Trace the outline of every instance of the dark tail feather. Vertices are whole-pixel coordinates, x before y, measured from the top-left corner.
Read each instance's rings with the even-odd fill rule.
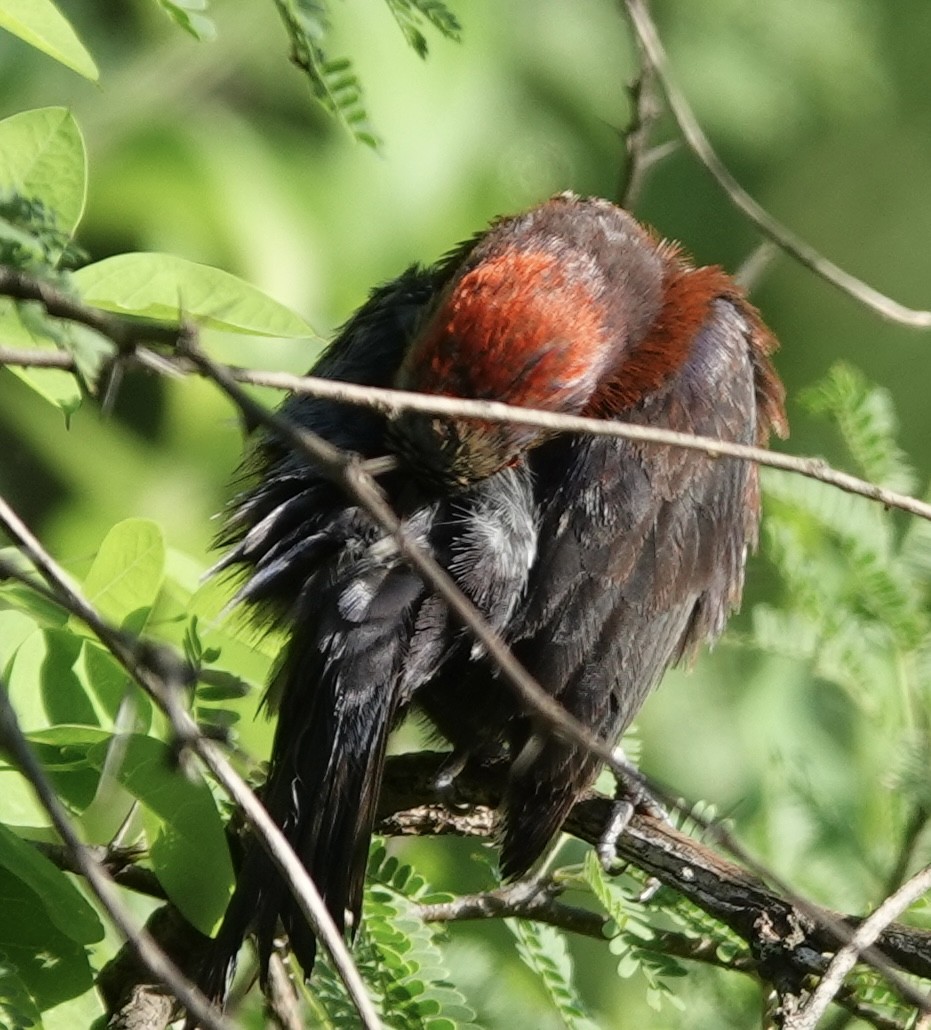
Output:
[[[353,932],[359,923],[366,865],[383,771],[386,745],[395,714],[394,691],[383,682],[371,680],[356,684],[342,695],[342,704],[324,720],[319,720],[294,754],[294,763],[283,786],[302,799],[306,811],[298,818],[291,841],[300,859],[305,864],[338,928],[343,932],[349,915]],[[288,895],[280,900],[279,913],[289,937],[291,948],[308,977],[313,967],[317,943],[296,902]],[[259,939],[264,964],[273,928],[259,928]]]
[[[593,779],[599,763],[576,746],[550,736],[544,742],[531,737],[526,755],[520,755],[511,771],[504,800],[504,813],[501,831],[500,868],[502,877],[507,880],[515,879],[525,874],[543,854],[562,826],[578,795]]]
[[[313,878],[339,930],[345,930],[347,910],[354,926],[358,925],[367,856],[383,770],[387,739],[396,715],[399,647],[396,633],[389,638],[374,627],[357,626],[341,640],[339,663],[326,661],[312,635],[294,637],[273,689],[282,688],[270,776],[263,795],[264,804]],[[200,979],[201,987],[214,1002],[224,1004],[240,944],[250,928],[255,931],[264,981],[280,920],[287,932],[291,949],[309,977],[316,957],[316,938],[268,857],[258,844],[250,841],[237,881],[237,887]]]

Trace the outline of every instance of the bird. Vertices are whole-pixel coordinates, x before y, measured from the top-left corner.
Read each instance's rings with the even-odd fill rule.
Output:
[[[398,515],[404,536],[434,557],[539,684],[600,741],[613,747],[665,671],[717,637],[740,600],[747,554],[757,543],[760,509],[759,469],[752,463],[659,444],[409,410],[395,416],[329,399],[293,394],[280,407],[281,417],[364,459],[393,458],[378,485]],[[401,553],[397,541],[324,471],[261,429],[246,461],[245,485],[229,504],[218,569],[240,577],[237,599],[259,623],[283,627],[288,639],[272,673],[265,700],[278,719],[263,802],[308,870],[340,931],[353,933],[359,926],[366,862],[390,733],[410,710],[419,712],[463,760],[494,754],[508,767],[498,822],[501,875],[512,880],[528,873],[555,838],[575,800],[594,782],[602,762],[525,708],[489,658]],[[696,267],[680,249],[607,200],[561,193],[519,214],[501,217],[431,266],[414,265],[372,292],[322,355],[312,374],[358,384],[481,400],[698,434],[729,442],[760,445],[787,431],[783,388],[770,359],[777,342],[734,279],[718,267]],[[281,928],[308,978],[314,966],[317,941],[260,846],[248,841],[228,908],[199,983],[210,998],[223,1003],[242,940],[253,931],[263,975]]]

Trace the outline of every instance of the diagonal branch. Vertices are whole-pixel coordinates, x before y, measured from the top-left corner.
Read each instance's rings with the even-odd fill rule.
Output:
[[[11,704],[4,684],[0,683],[0,745],[10,756],[30,784],[75,863],[111,920],[126,940],[131,942],[140,959],[151,974],[161,983],[167,986],[178,1000],[208,1030],[232,1030],[231,1024],[217,1011],[166,955],[151,936],[136,924],[120,899],[115,883],[105,868],[84,847],[52,785],[28,744]]]
[[[169,719],[179,750],[193,751],[231,797],[244,812],[258,840],[288,884],[302,912],[332,960],[358,1012],[362,1025],[370,1030],[380,1028],[380,1022],[346,945],[310,876],[260,802],[212,741],[205,738],[182,702],[184,686],[189,683],[193,671],[171,648],[131,638],[105,621],[96,610],[70,583],[66,575],[3,498],[0,497],[0,525],[34,564],[47,584],[46,595],[89,627],[134,680],[152,697]],[[214,1015],[209,1023],[201,1013],[211,1014],[198,991],[191,995],[194,1007],[188,1004],[184,993],[177,996],[207,1027],[221,1027]],[[9,563],[0,562],[0,572],[36,589],[36,584]],[[83,870],[87,854],[79,847],[71,851]],[[172,980],[158,978],[173,987]]]
[[[931,521],[931,504],[833,468],[821,458],[788,455],[762,448],[651,427],[511,406],[498,402],[420,394],[407,391],[367,386],[312,376],[299,376],[283,372],[259,371],[211,363],[211,371],[183,359],[168,360],[142,346],[147,329],[137,325],[134,349],[124,360],[136,360],[160,372],[195,373],[215,380],[215,371],[222,369],[233,383],[262,386],[374,409],[391,418],[409,411],[529,426],[555,432],[581,433],[693,450],[715,458],[729,457],[804,476],[883,505]],[[0,366],[53,367],[76,372],[76,366],[70,355],[55,352],[0,349]],[[317,448],[314,459],[334,468],[344,465],[344,458]],[[250,400],[252,415],[265,422],[256,412],[265,411],[243,393],[237,394]],[[174,340],[176,345],[182,330],[176,328]]]
[[[884,318],[910,328],[931,329],[931,311],[910,308],[892,299],[831,261],[767,212],[740,184],[720,159],[700,125],[687,99],[670,72],[665,51],[644,0],[622,0],[623,6],[653,71],[665,92],[669,107],[689,148],[719,184],[733,204],[765,235],[804,266]]]
[[[888,897],[857,929],[851,939],[836,954],[821,981],[807,1002],[784,1023],[785,1030],[814,1030],[821,1016],[842,986],[844,979],[857,963],[861,951],[874,943],[893,920],[931,889],[931,866],[927,866],[911,878],[893,894]]]

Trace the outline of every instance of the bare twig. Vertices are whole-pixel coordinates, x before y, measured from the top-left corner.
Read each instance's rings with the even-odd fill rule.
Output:
[[[30,368],[53,368],[73,372],[77,372],[76,362],[71,354],[63,350],[21,349],[0,347],[0,367],[10,366]]]
[[[608,919],[596,912],[557,901],[563,888],[552,881],[525,880],[480,893],[460,896],[448,902],[418,905],[417,912],[425,922],[466,921],[493,918],[515,918],[528,919],[549,924],[573,933],[604,940]]]
[[[713,457],[732,457],[815,479],[843,490],[931,521],[931,504],[891,490],[830,467],[823,459],[788,455],[766,449],[651,427],[511,406],[497,402],[450,398],[382,388],[368,387],[310,376],[299,376],[278,372],[241,372],[234,375],[238,381],[311,395],[374,408],[390,417],[411,411],[531,426],[552,431],[584,434],[660,444],[698,451]]]
[[[122,852],[100,845],[82,845],[88,858],[103,868],[117,885],[143,895],[165,901],[167,896],[153,871],[135,863],[141,854],[134,851]],[[82,870],[72,849],[62,845],[41,841],[33,841],[33,846],[58,868],[64,871],[80,874]]]
[[[669,107],[688,146],[721,186],[732,203],[765,235],[803,265],[882,317],[907,327],[919,329],[931,329],[931,311],[912,309],[890,298],[829,260],[808,243],[777,220],[749,195],[719,158],[703,130],[685,96],[670,73],[665,52],[654,23],[643,0],[623,0],[623,6],[633,27],[636,36],[648,56],[650,64],[666,95]]]
[[[299,376],[283,372],[251,370],[211,363],[212,370],[222,369],[235,383],[269,387],[305,395],[332,399],[348,404],[372,408],[392,418],[409,411],[536,427],[553,432],[581,433],[676,447],[700,452],[712,457],[731,457],[803,476],[927,520],[931,520],[931,504],[833,468],[821,458],[794,456],[766,449],[651,427],[511,406],[498,402],[453,398],[361,385],[311,376]],[[314,454],[315,459],[337,467],[346,464],[346,456],[331,448]],[[140,346],[136,352],[137,359],[144,360],[151,352]],[[262,409],[249,399],[253,406],[251,415]],[[202,368],[198,374],[216,378]],[[0,366],[5,352],[0,349]],[[190,362],[183,362],[180,367],[190,366]],[[9,364],[26,364],[22,360]],[[43,350],[31,354],[44,355]]]
[[[656,164],[655,150],[650,145],[653,128],[662,111],[655,74],[641,43],[635,39],[639,60],[639,70],[636,78],[627,88],[632,107],[630,119],[623,132],[623,137],[627,160],[622,170],[617,192],[618,202],[622,207],[632,209],[642,189],[647,171]],[[668,153],[670,149],[664,148],[663,152]]]
[[[0,684],[0,742],[30,784],[58,834],[70,852],[78,868],[112,922],[127,941],[131,942],[143,964],[158,981],[167,986],[182,1005],[208,1030],[232,1030],[231,1025],[188,980],[143,928],[136,924],[120,899],[116,886],[108,873],[83,846],[43,769],[34,756],[20,727],[4,685]]]
[[[827,971],[811,996],[798,1012],[785,1021],[785,1030],[814,1030],[818,1021],[839,990],[847,973],[856,965],[862,951],[872,945],[886,928],[906,909],[931,889],[931,865],[919,872],[885,900],[857,929],[851,938],[834,956]]]
[[[178,745],[196,754],[231,797],[243,810],[259,842],[283,876],[305,917],[329,955],[359,1014],[362,1025],[373,1030],[380,1027],[380,1022],[345,943],[312,880],[279,829],[250,789],[224,758],[215,744],[202,735],[181,700],[181,686],[190,679],[191,670],[171,649],[133,640],[106,622],[93,607],[70,583],[65,574],[4,499],[0,496],[0,524],[34,564],[47,583],[53,599],[90,628],[124,668],[156,702],[169,718]],[[17,569],[6,569],[7,573],[30,583]],[[215,1020],[205,1026],[220,1026]],[[200,1010],[191,1009],[201,1019]]]

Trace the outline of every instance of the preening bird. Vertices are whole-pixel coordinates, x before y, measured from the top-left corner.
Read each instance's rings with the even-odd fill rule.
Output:
[[[756,542],[760,513],[758,471],[747,462],[614,438],[556,435],[530,427],[409,413],[392,422],[374,411],[296,395],[283,404],[283,416],[366,458],[394,454],[396,467],[379,481],[409,536],[438,560],[543,687],[600,739],[613,745],[669,666],[717,636],[740,599],[747,552]],[[243,576],[239,598],[261,617],[286,627],[290,637],[269,686],[269,704],[279,714],[264,802],[314,879],[340,929],[358,926],[366,861],[389,733],[411,706],[423,711],[459,754],[496,753],[507,756],[510,770],[500,818],[501,869],[510,878],[527,872],[560,828],[574,800],[592,783],[601,762],[527,713],[492,664],[370,517],[312,464],[263,431],[252,453],[252,482],[230,505],[222,566]],[[745,444],[761,444],[785,429],[782,388],[769,359],[776,343],[735,282],[719,268],[695,268],[676,246],[660,240],[610,202],[562,194],[525,213],[500,219],[432,268],[413,267],[372,293],[312,370],[318,376],[657,426]],[[280,923],[307,976],[314,965],[315,939],[263,851],[250,845],[202,983],[209,995],[222,1000],[242,937],[253,929],[264,970]]]

